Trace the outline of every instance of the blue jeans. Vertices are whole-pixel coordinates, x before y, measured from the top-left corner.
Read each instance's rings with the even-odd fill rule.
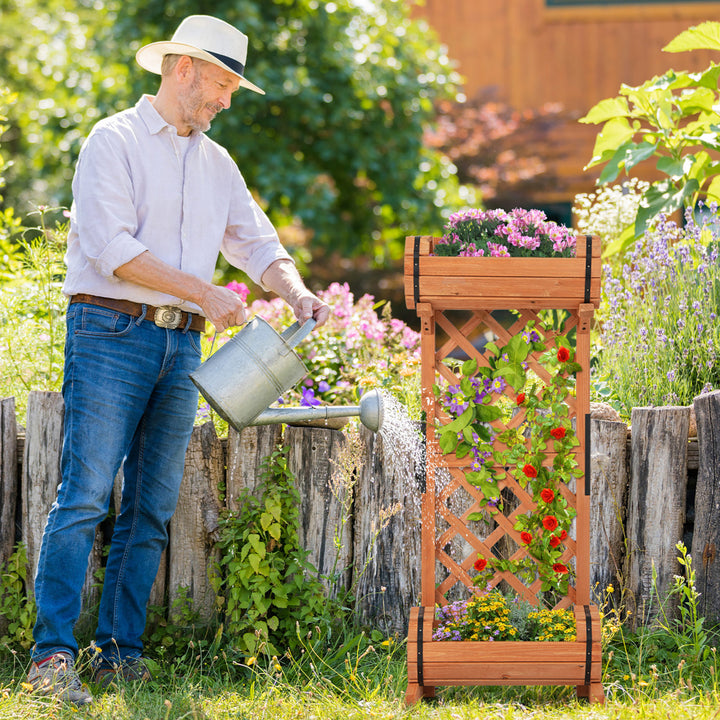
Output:
[[[44,531],[35,583],[37,621],[34,630],[33,658],[37,660],[62,650],[77,654],[78,646],[72,631],[81,609],[81,592],[97,525],[107,516],[115,476],[122,462],[124,478],[121,506],[117,515],[105,573],[96,639],[104,661],[115,662],[141,655],[147,602],[168,537],[167,527],[176,506],[187,448],[197,409],[198,392],[188,376],[200,363],[200,333],[181,328],[173,330],[158,328],[152,321],[92,305],[77,303],[68,306],[63,393],[65,404],[64,436],[61,466],[63,478]]]

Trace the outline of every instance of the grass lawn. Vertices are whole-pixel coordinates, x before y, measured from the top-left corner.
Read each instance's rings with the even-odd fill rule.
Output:
[[[97,691],[94,704],[82,710],[28,694],[22,683],[27,661],[16,655],[4,656],[0,673],[0,719],[58,719],[84,717],[111,720],[250,719],[254,720],[327,719],[396,718],[445,720],[527,718],[550,720],[561,718],[667,718],[671,720],[720,718],[720,696],[715,680],[714,652],[704,671],[698,669],[695,677],[706,681],[696,688],[689,674],[683,674],[683,667],[652,669],[643,681],[634,674],[613,675],[606,667],[604,680],[607,699],[605,705],[591,705],[576,699],[573,687],[439,688],[437,699],[406,708],[403,701],[406,680],[403,644],[398,644],[394,649],[373,651],[362,658],[347,654],[342,667],[324,664],[322,657],[281,666],[272,661],[264,668],[243,668],[217,657],[201,664],[171,663],[169,667],[157,667],[156,679],[144,686],[125,685],[107,692]]]

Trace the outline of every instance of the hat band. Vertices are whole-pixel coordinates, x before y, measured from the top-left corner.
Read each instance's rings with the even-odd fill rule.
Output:
[[[244,65],[236,60],[228,56],[208,50],[203,50],[214,57],[223,63],[230,68],[239,75],[242,75],[244,71]]]

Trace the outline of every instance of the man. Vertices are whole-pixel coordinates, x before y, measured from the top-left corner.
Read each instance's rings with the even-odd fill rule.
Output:
[[[28,679],[36,691],[82,705],[93,700],[73,667],[78,648],[72,629],[80,613],[81,592],[96,526],[106,516],[117,469],[123,464],[124,486],[105,572],[96,639],[99,652],[93,678],[103,686],[119,679],[148,679],[141,643],[149,595],[167,539],[167,525],[175,509],[187,446],[197,410],[197,392],[188,376],[200,363],[200,332],[208,319],[218,332],[246,321],[246,310],[237,293],[210,283],[219,253],[288,302],[301,322],[313,317],[320,326],[328,317],[330,308],[307,289],[269,221],[252,198],[237,167],[225,150],[204,135],[217,113],[230,107],[232,93],[241,87],[263,94],[262,90],[244,77],[248,37],[223,21],[209,16],[188,16],[170,40],[141,47],[135,58],[143,68],[162,75],[157,96],[144,96],[135,107],[99,122],[82,147],[75,174],[64,291],[69,297],[64,385],[65,418],[61,484],[44,532],[34,587],[38,613],[34,634],[33,662]]]

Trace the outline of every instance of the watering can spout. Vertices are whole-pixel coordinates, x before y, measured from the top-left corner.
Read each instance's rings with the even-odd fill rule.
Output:
[[[384,402],[380,393],[376,389],[365,393],[357,406],[326,406],[283,408],[270,408],[262,412],[249,425],[260,425],[284,423],[289,424],[328,420],[334,418],[342,418],[358,416],[363,425],[374,432],[378,432],[382,425],[384,417]]]

